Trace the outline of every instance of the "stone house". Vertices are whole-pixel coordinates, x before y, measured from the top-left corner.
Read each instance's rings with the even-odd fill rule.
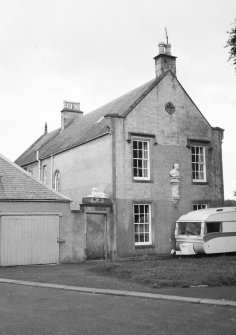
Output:
[[[169,253],[174,246],[174,237],[175,221],[183,214],[194,209],[207,207],[222,206],[224,197],[223,190],[222,149],[223,129],[211,126],[177,79],[176,70],[176,57],[172,56],[170,44],[159,43],[159,53],[155,58],[155,78],[128,93],[89,113],[83,114],[78,103],[65,102],[61,115],[61,128],[49,133],[46,132],[17,159],[16,163],[50,186],[60,191],[73,200],[72,208],[79,210],[83,198],[91,193],[93,187],[106,194],[112,205],[112,216],[107,227],[104,222],[105,239],[108,239],[109,251],[114,257],[119,257]],[[106,235],[107,228],[110,232],[109,236]]]

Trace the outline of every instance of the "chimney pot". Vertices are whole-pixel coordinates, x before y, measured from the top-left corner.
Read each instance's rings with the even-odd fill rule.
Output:
[[[82,116],[83,114],[83,113],[80,109],[80,103],[78,102],[63,101],[63,109],[61,112],[61,130],[65,130],[63,129],[74,119]]]
[[[80,104],[81,103],[77,102],[64,101],[63,104],[63,109],[65,109],[75,111],[80,111]]]
[[[160,42],[158,46],[159,46],[159,54],[164,54],[165,52],[165,46],[164,42]]]
[[[166,45],[165,43],[165,53],[169,55],[171,55],[171,44],[167,43]]]

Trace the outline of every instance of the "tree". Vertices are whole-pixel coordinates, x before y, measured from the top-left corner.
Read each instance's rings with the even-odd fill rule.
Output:
[[[230,31],[227,32],[228,36],[227,45],[224,47],[229,48],[229,54],[230,56],[228,60],[232,60],[236,71],[236,18]]]

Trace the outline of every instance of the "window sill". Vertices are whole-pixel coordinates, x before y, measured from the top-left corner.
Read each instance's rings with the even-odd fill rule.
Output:
[[[192,181],[192,184],[195,185],[208,185],[208,182],[204,181],[200,182],[202,181]]]
[[[153,183],[153,180],[149,180],[137,179],[133,179],[133,182],[136,183]]]
[[[155,246],[150,244],[145,244],[147,245],[135,245],[135,249],[151,249],[155,248]]]

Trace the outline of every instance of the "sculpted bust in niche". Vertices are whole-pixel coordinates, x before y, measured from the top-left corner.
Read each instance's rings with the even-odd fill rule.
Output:
[[[172,170],[170,172],[170,177],[174,179],[180,179],[180,174],[178,168],[179,170],[179,164],[177,163],[175,163]]]

